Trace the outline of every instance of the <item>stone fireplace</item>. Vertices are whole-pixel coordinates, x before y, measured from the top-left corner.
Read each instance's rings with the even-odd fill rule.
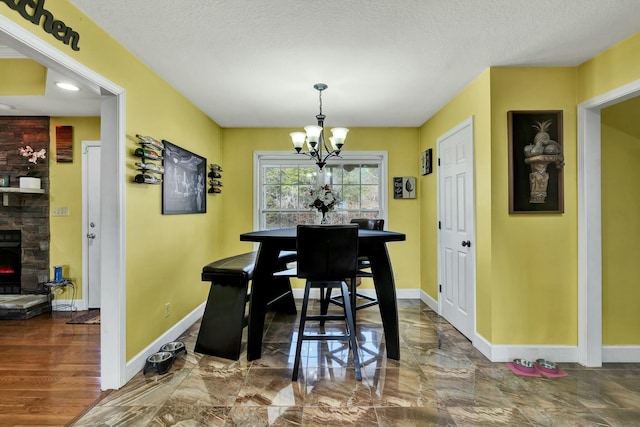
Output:
[[[41,180],[45,194],[22,194],[15,197],[16,202],[6,206],[0,204],[0,235],[5,234],[5,240],[0,239],[0,256],[5,255],[10,258],[10,253],[20,252],[20,266],[10,279],[11,273],[1,273],[5,263],[0,257],[0,294],[15,293],[33,293],[37,291],[38,284],[49,279],[49,244],[50,240],[49,209],[49,132],[50,117],[32,117],[0,116],[0,175],[8,175],[11,187],[19,187],[18,177],[26,175],[29,165]],[[47,148],[47,158],[33,165],[20,155],[18,148],[27,144],[37,150]],[[18,232],[20,237],[15,246]],[[20,291],[16,291],[18,285]]]

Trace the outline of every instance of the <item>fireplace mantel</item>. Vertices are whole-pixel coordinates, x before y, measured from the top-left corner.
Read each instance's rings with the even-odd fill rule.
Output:
[[[42,189],[28,188],[6,187],[0,187],[0,193],[2,196],[2,206],[9,206],[17,204],[15,203],[11,203],[14,198],[18,195],[23,194],[44,194],[46,190]]]

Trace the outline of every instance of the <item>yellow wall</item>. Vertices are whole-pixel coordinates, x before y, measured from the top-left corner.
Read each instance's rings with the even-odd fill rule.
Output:
[[[296,129],[268,128],[270,129],[223,129],[224,187],[223,193],[214,196],[215,201],[223,206],[222,221],[225,226],[222,231],[222,238],[225,254],[229,255],[254,250],[251,243],[239,241],[239,234],[253,230],[253,151],[280,151],[287,152],[291,147],[289,133]],[[388,151],[389,174],[388,179],[388,189],[392,189],[392,180],[394,176],[419,176],[418,130],[414,128],[350,128],[345,149],[356,151],[366,150],[377,151]],[[406,200],[393,199],[393,193],[389,190],[389,217],[385,229],[406,233],[407,238],[405,242],[389,243],[388,248],[393,265],[397,288],[417,288],[419,281],[420,259],[419,235],[420,225],[419,217],[420,199]]]
[[[0,96],[43,96],[45,92],[46,74],[46,68],[38,63],[29,59],[0,59]]]
[[[492,222],[493,254],[492,343],[497,344],[554,344],[577,345],[577,168],[575,87],[576,71],[573,67],[542,68],[492,68],[491,98],[492,108],[492,201],[493,209]],[[508,214],[508,145],[507,114],[508,110],[563,110],[564,198],[564,214]]]
[[[161,186],[141,185],[132,183],[134,156],[127,155],[126,211],[126,319],[126,359],[131,359],[204,301],[208,292],[208,285],[200,281],[201,267],[220,256],[220,205],[212,202],[213,198],[209,196],[207,214],[162,216],[161,211]],[[188,101],[67,1],[60,0],[46,3],[46,9],[80,34],[79,51],[74,51],[23,18],[4,3],[0,3],[0,13],[53,46],[126,90],[126,132],[128,140],[127,154],[136,147],[134,134],[138,133],[166,139],[211,161],[221,159],[221,136],[219,127]],[[171,316],[164,318],[165,303],[171,303]],[[67,226],[79,229],[79,224]]]
[[[84,239],[82,231],[82,141],[100,141],[100,117],[52,117],[50,121],[50,146],[48,152],[49,159],[50,187],[50,266],[59,265],[63,266],[64,277],[71,278],[75,286],[77,299],[82,299],[82,246]],[[73,163],[56,163],[56,142],[55,128],[57,126],[73,126]],[[54,217],[52,213],[54,208],[67,207],[69,211],[69,216]],[[63,294],[56,297],[58,299],[71,299],[73,296],[69,288]]]
[[[577,104],[617,88],[640,78],[640,62],[638,58],[640,50],[640,32],[617,44],[591,59],[578,67],[577,90]]]
[[[640,113],[640,98],[636,98],[602,110],[601,150],[602,180],[602,201],[603,313],[603,345],[628,345],[640,343],[640,329],[628,325],[640,325],[640,312],[637,308],[637,303],[640,299],[640,288],[637,284],[640,273],[640,265],[637,261],[637,255],[640,251],[640,218],[637,214],[640,210],[640,188],[637,184],[637,166],[640,159],[640,124],[637,118]]]

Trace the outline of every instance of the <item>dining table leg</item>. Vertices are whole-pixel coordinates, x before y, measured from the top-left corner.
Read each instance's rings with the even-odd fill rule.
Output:
[[[251,361],[261,357],[265,319],[268,303],[277,299],[272,308],[278,311],[292,314],[296,313],[295,303],[289,283],[287,278],[274,278],[273,273],[278,269],[278,257],[281,249],[279,245],[266,242],[262,242],[257,253],[252,282],[249,305],[247,351],[247,359]]]
[[[393,273],[385,242],[379,244],[371,244],[366,248],[362,248],[364,253],[369,259],[373,276],[374,285],[376,290],[379,307],[384,330],[387,354],[388,359],[400,360],[399,333],[397,303]]]

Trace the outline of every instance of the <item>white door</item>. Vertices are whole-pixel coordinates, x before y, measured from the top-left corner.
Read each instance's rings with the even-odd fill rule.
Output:
[[[83,170],[84,192],[84,219],[83,230],[85,230],[85,258],[84,267],[86,284],[83,288],[83,292],[88,292],[86,300],[89,308],[100,308],[100,243],[101,239],[100,226],[100,176],[101,148],[99,142],[84,142],[83,144]]]
[[[439,301],[440,314],[456,328],[468,338],[472,340],[475,329],[475,234],[473,160],[473,122],[472,117],[438,139],[438,156],[439,160],[438,177],[439,191],[438,195],[439,217],[439,282],[440,286]]]

